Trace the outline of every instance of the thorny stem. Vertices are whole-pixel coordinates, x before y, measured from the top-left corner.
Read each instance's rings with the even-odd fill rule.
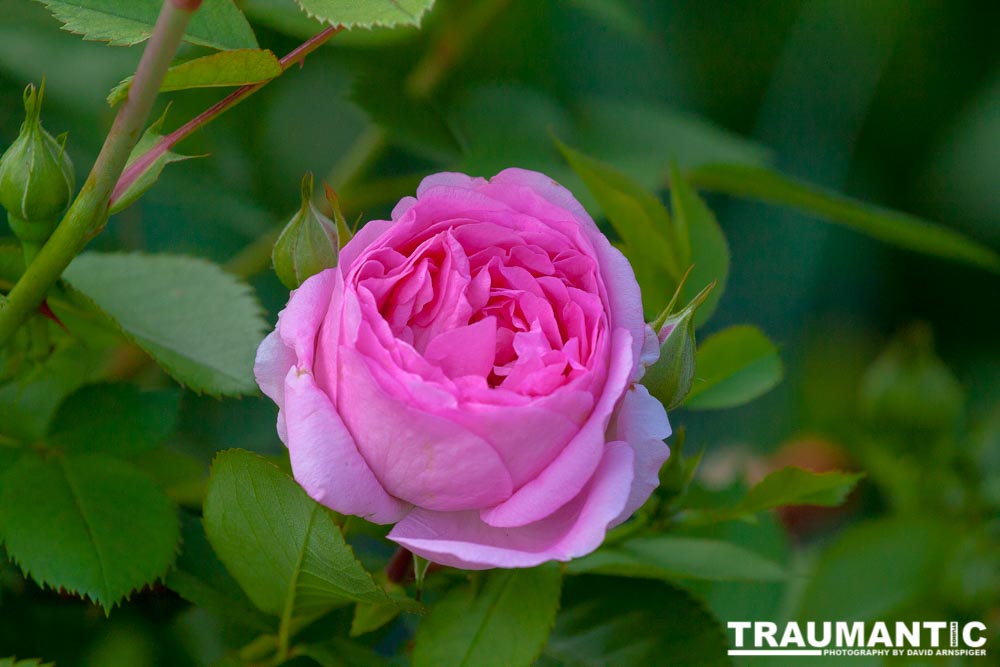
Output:
[[[39,307],[49,289],[87,242],[102,230],[106,222],[112,193],[147,120],[165,74],[175,54],[192,14],[201,5],[201,0],[165,0],[139,64],[127,99],[118,113],[101,150],[82,189],[57,227],[5,299],[0,300],[0,346],[7,342],[25,319]]]
[[[127,168],[118,181],[111,199],[112,203],[118,199],[160,157],[176,144],[259,90],[270,81],[265,81],[240,87],[174,131],[164,136],[146,153]],[[343,26],[331,26],[318,33],[286,55],[280,61],[282,72],[286,71],[294,65],[303,61],[305,57],[342,30]]]

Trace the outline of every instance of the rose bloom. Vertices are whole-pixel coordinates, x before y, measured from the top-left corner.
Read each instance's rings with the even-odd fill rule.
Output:
[[[313,499],[337,511],[383,524],[395,523],[388,538],[431,561],[460,568],[523,567],[585,555],[600,546],[607,530],[628,518],[650,496],[669,451],[663,440],[671,433],[665,410],[637,381],[659,353],[657,337],[644,321],[639,290],[632,268],[568,191],[541,173],[509,168],[489,180],[446,172],[425,178],[414,197],[400,200],[389,221],[369,221],[340,252],[339,265],[313,276],[293,293],[275,329],[260,345],[254,370],[261,389],[279,405],[278,432],[289,451],[294,477]]]

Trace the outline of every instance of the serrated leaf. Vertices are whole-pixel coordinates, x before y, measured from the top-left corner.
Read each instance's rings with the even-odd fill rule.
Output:
[[[39,584],[80,594],[101,605],[107,612],[132,592],[162,577],[175,558],[179,535],[177,514],[170,502],[154,483],[129,464],[101,453],[70,456],[25,456],[5,474],[0,491],[0,531],[9,556]]]
[[[531,569],[493,570],[478,590],[469,584],[454,588],[434,606],[418,627],[413,655],[413,667],[458,667],[466,665],[481,667],[515,667],[532,665],[543,647],[555,620],[560,598],[561,574],[557,566],[550,564]]]
[[[132,204],[155,184],[166,165],[174,162],[178,162],[198,157],[182,155],[172,151],[166,150],[149,163],[134,181],[126,188],[120,192],[115,191],[110,202],[109,213],[114,214],[123,210]],[[126,170],[153,149],[162,137],[160,130],[166,118],[169,107],[161,116],[147,128],[133,149],[126,164]]]
[[[701,667],[729,666],[727,638],[717,619],[698,601],[686,591],[663,582],[588,575],[567,579],[562,600],[562,609],[539,666],[584,667],[611,665],[618,667],[647,667],[651,665],[697,665]]]
[[[703,538],[667,536],[637,538],[602,548],[590,555],[569,563],[568,571],[573,574],[594,573],[667,580],[686,578],[729,581],[774,581],[783,579],[785,575],[783,568],[773,561],[752,551],[726,541]]]
[[[631,261],[643,294],[643,301],[647,311],[658,312],[666,303],[678,284],[687,265],[683,263],[683,246],[667,210],[657,198],[640,185],[607,164],[582,154],[557,141],[557,145],[570,165],[597,201],[607,219],[624,243],[626,253]]]
[[[171,67],[167,72],[160,87],[160,93],[197,88],[240,86],[268,81],[281,75],[283,71],[279,60],[270,50],[258,49],[238,49],[220,52],[194,59]],[[130,76],[113,88],[107,97],[108,104],[113,107],[124,100],[127,96],[134,77]]]
[[[201,259],[161,254],[155,255],[86,253],[77,257],[64,273],[65,280],[88,297],[120,326],[125,336],[144,350],[179,382],[197,391],[223,395],[234,395],[256,391],[252,370],[253,360],[265,326],[257,301],[249,287],[217,266]]]
[[[863,477],[864,473],[850,473],[834,471],[818,473],[790,466],[771,473],[749,490],[747,494],[734,506],[714,510],[692,511],[692,523],[704,523],[736,519],[777,507],[803,505],[834,507],[840,505]]]
[[[765,168],[731,165],[711,165],[698,168],[688,175],[695,187],[790,207],[835,223],[842,224],[881,240],[913,251],[965,263],[995,272],[1000,272],[1000,254],[953,230],[923,219],[856,200],[791,178]]]
[[[311,17],[331,25],[341,25],[348,28],[358,27],[369,28],[376,26],[390,27],[400,25],[408,25],[419,26],[422,16],[433,4],[434,0],[296,0],[297,4]]]
[[[238,584],[228,573],[211,548],[204,531],[200,518],[182,512],[182,551],[164,581],[165,585],[198,607],[224,618],[231,619],[260,632],[273,632],[277,625],[277,619],[269,616],[256,609]]]
[[[694,316],[696,326],[702,325],[713,313],[724,291],[729,272],[730,252],[726,239],[713,213],[679,172],[676,165],[672,165],[670,172],[671,200],[672,211],[682,252],[681,266],[692,268],[681,290],[681,302],[691,301],[708,285],[714,283],[714,287]]]
[[[779,383],[783,375],[783,367],[776,347],[758,328],[748,325],[737,325],[723,330],[706,339],[698,348],[696,358],[696,374],[692,388],[683,405],[691,409],[716,409],[733,407],[744,404],[767,392]]]
[[[311,499],[289,476],[260,456],[241,450],[229,450],[218,455],[213,463],[204,510],[205,531],[217,555],[256,606],[264,612],[281,616],[285,620],[322,611],[352,601],[392,604],[413,604],[389,598],[359,563],[326,509]]]
[[[173,433],[176,424],[180,395],[178,390],[141,391],[132,384],[89,384],[68,397],[60,406],[54,418],[47,441],[49,445],[67,452],[101,452],[121,456],[149,450],[160,444]]]
[[[60,402],[67,396],[83,385],[100,361],[92,350],[76,345],[67,345],[59,348],[44,362],[29,372],[29,376],[16,378],[0,385],[0,434],[24,440],[40,439],[44,436]]]
[[[127,46],[136,44],[149,38],[162,5],[159,0],[35,0],[43,3],[62,24],[64,30],[82,35],[84,39],[107,42],[112,45]],[[187,42],[218,49],[256,48],[257,42],[250,25],[232,0],[204,0],[200,8],[193,16],[184,37]]]

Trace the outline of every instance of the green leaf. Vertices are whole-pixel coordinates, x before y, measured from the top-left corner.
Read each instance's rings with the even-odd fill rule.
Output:
[[[789,207],[850,227],[878,239],[913,251],[969,264],[995,272],[1000,272],[1000,254],[950,229],[920,218],[869,204],[801,182],[764,168],[730,165],[712,165],[698,168],[688,175],[694,187],[748,198]]]
[[[204,524],[208,538],[220,559],[257,607],[268,613],[282,616],[283,622],[298,616],[320,612],[352,600],[385,604],[398,604],[378,587],[356,559],[327,510],[313,500],[287,475],[260,456],[241,450],[229,450],[218,455],[213,463],[204,510]]]
[[[191,60],[171,67],[166,74],[160,88],[161,93],[195,88],[240,86],[268,81],[281,75],[283,71],[278,59],[270,50],[256,49],[238,49],[216,53]],[[134,77],[130,76],[113,88],[107,97],[107,102],[112,107],[126,99]]]
[[[64,278],[118,323],[126,337],[143,349],[179,382],[199,391],[222,395],[234,395],[256,391],[251,367],[265,326],[258,304],[249,287],[205,260],[181,256],[159,255],[85,253],[77,257],[64,273]]]
[[[744,404],[767,392],[779,383],[783,374],[783,367],[776,347],[758,328],[748,325],[738,325],[723,330],[708,338],[699,346],[696,357],[696,375],[694,383],[684,405],[692,409],[711,409],[728,408]]]
[[[418,627],[413,655],[413,667],[444,667],[472,665],[479,667],[515,667],[532,665],[542,649],[553,625],[560,599],[561,573],[557,566],[551,564],[529,569],[497,570],[490,572],[479,590],[468,584],[454,588],[434,606]]]
[[[807,505],[833,507],[840,505],[863,477],[864,473],[848,473],[835,471],[818,473],[790,466],[771,473],[749,490],[745,497],[734,506],[715,510],[692,511],[691,522],[698,523],[731,520],[754,514],[765,510],[783,506]]]
[[[112,199],[109,210],[109,214],[115,214],[125,209],[137,200],[155,184],[166,165],[175,162],[179,162],[201,156],[185,156],[172,151],[166,150],[155,158],[131,184],[124,191],[114,193]],[[134,147],[126,164],[126,169],[151,151],[159,142],[162,138],[160,131],[170,106],[158,119],[150,125]]]
[[[862,621],[889,620],[892,614],[937,595],[947,556],[958,541],[955,531],[950,526],[918,519],[890,518],[861,524],[846,531],[839,540],[821,554],[815,569],[807,579],[796,617],[803,620],[823,620]]]
[[[83,387],[64,401],[57,412],[47,439],[48,444],[68,452],[99,452],[121,455],[136,453],[154,448],[172,434],[176,425],[180,394],[177,390],[141,391],[132,384],[97,384]]]
[[[648,191],[628,177],[606,164],[582,154],[557,141],[557,145],[572,168],[582,180],[596,200],[615,231],[622,239],[642,290],[645,308],[658,313],[678,284],[687,265],[683,263],[685,246],[662,203]]]
[[[73,456],[25,456],[5,474],[0,492],[0,529],[8,554],[39,584],[80,594],[101,605],[106,612],[132,592],[162,577],[175,558],[179,535],[177,514],[169,500],[148,478],[127,463],[102,454],[85,454]]]
[[[213,551],[205,535],[201,519],[186,513],[182,513],[182,552],[164,581],[165,585],[193,604],[222,618],[231,619],[260,632],[273,632],[277,624],[277,619],[264,614],[255,607],[234,579],[228,573]]]
[[[657,536],[636,538],[622,543],[604,547],[590,555],[571,562],[567,570],[574,574],[589,572],[622,576],[670,580],[677,578],[741,581],[773,581],[783,579],[785,575],[782,567],[773,561],[737,545],[720,540],[690,537]]]
[[[697,665],[701,667],[729,666],[727,639],[719,623],[704,606],[687,592],[663,582],[599,576],[584,576],[567,579],[562,601],[562,609],[540,665],[559,665],[563,667],[591,667],[601,665],[620,667],[646,667],[650,665]]]
[[[46,6],[63,25],[64,30],[82,35],[85,40],[102,41],[119,46],[130,46],[148,39],[163,3],[158,0],[37,0]],[[192,18],[184,38],[191,43],[218,49],[256,48],[257,43],[251,27],[232,0],[205,0]]]
[[[724,291],[729,272],[730,252],[726,239],[713,213],[673,165],[670,172],[671,204],[679,241],[682,245],[681,266],[691,268],[690,273],[681,290],[682,303],[692,300],[710,284],[716,284],[696,313],[694,320],[696,326],[701,326],[713,314]]]
[[[400,25],[408,25],[419,26],[423,15],[433,4],[434,0],[296,0],[297,4],[311,17],[331,25],[341,25],[348,28],[381,26],[390,27]]]
[[[23,659],[19,660],[15,657],[8,657],[6,658],[0,658],[0,667],[54,667],[54,663],[46,662],[43,663],[41,659]]]
[[[74,344],[61,347],[39,366],[29,372],[29,376],[15,379],[0,385],[0,434],[24,440],[40,439],[44,436],[61,401],[85,383],[88,377],[100,363],[100,359],[93,351]]]

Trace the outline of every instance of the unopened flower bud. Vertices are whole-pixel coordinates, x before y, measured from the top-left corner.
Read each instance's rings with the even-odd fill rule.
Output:
[[[273,247],[272,258],[276,274],[283,284],[290,289],[296,289],[309,277],[337,265],[341,242],[337,224],[321,212],[313,202],[313,175],[307,172],[302,181],[302,201],[300,209],[284,228]],[[334,198],[333,203],[336,217],[342,218]]]
[[[663,403],[665,409],[670,410],[680,405],[691,390],[695,371],[696,349],[694,315],[705,300],[713,287],[713,282],[694,297],[690,303],[678,312],[671,314],[677,295],[652,325],[660,341],[660,354],[656,362],[647,369],[642,381],[652,395]],[[682,284],[677,291],[681,291]]]
[[[74,172],[72,163],[65,151],[65,134],[57,140],[41,126],[40,117],[44,88],[44,80],[40,88],[28,85],[24,93],[25,118],[18,137],[0,159],[0,203],[8,212],[8,218],[13,231],[24,244],[39,246],[48,239],[69,203],[74,191]]]

